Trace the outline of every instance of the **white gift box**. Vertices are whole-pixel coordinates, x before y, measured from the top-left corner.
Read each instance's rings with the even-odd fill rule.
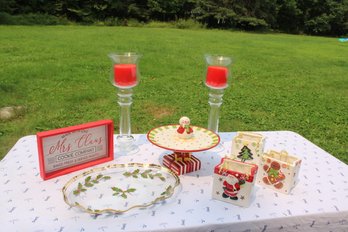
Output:
[[[245,163],[227,158],[222,158],[221,163],[214,168],[213,181],[213,189],[212,194],[213,198],[219,200],[230,203],[236,205],[245,207],[249,206],[252,191],[255,181],[258,166],[254,164]]]
[[[230,158],[238,160],[244,162],[253,163],[259,165],[260,160],[263,153],[265,138],[263,135],[257,133],[251,132],[237,132],[237,135],[233,138]]]
[[[282,193],[289,194],[294,187],[298,181],[298,177],[299,171],[301,164],[301,160],[297,157],[289,155],[286,151],[277,152],[272,150],[263,155],[260,164],[260,168],[257,180],[258,184],[265,186]]]

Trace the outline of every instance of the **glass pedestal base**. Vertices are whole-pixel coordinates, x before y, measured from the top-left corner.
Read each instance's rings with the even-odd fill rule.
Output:
[[[136,153],[139,149],[139,147],[135,144],[135,140],[133,136],[131,135],[118,135],[116,139],[115,149],[116,153],[118,152],[130,154]]]

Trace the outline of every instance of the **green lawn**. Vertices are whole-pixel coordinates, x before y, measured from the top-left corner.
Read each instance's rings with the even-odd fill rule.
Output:
[[[132,110],[132,128],[134,133],[146,133],[149,129],[163,124],[176,123],[182,115],[190,116],[193,125],[206,126],[208,112],[207,89],[203,84],[203,78],[205,65],[203,57],[204,53],[219,53],[233,56],[233,82],[231,87],[226,90],[221,111],[220,131],[254,130],[255,131],[290,130],[300,134],[348,164],[347,138],[348,72],[348,43],[340,43],[334,38],[316,37],[280,34],[262,34],[213,30],[187,30],[121,27],[67,26],[39,27],[35,26],[0,26],[0,107],[16,105],[26,107],[26,114],[11,121],[0,122],[0,157],[1,159],[20,137],[44,130],[58,128],[108,118],[114,119],[117,125],[119,109],[116,100],[116,91],[109,81],[111,62],[106,54],[115,51],[136,51],[144,55],[139,63],[142,76],[140,85],[135,88],[134,102]]]

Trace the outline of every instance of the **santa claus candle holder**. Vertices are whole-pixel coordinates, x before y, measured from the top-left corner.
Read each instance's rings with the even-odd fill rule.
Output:
[[[116,148],[119,150],[129,152],[137,149],[134,138],[131,134],[131,122],[130,111],[132,103],[133,87],[137,86],[140,78],[138,66],[138,61],[141,56],[135,53],[128,52],[126,53],[115,53],[109,54],[113,64],[112,67],[112,73],[110,79],[111,83],[117,88],[118,103],[120,107],[119,134],[116,141]]]
[[[232,142],[231,153],[230,158],[245,162],[253,163],[259,165],[259,163],[263,154],[264,149],[265,137],[262,135],[257,133],[251,132],[237,132],[237,135],[233,138]]]
[[[261,159],[260,165],[260,169],[257,180],[258,184],[265,186],[274,190],[282,193],[289,194],[298,182],[298,176],[301,163],[301,159],[297,157],[289,155],[286,151],[277,152],[272,150],[263,155]]]
[[[208,102],[210,106],[210,111],[208,121],[208,129],[218,133],[219,117],[219,110],[222,103],[222,98],[224,93],[224,89],[228,88],[230,77],[230,66],[232,62],[231,58],[229,57],[218,55],[205,55],[206,66],[207,64],[205,79],[205,84],[209,89],[209,98]]]
[[[252,190],[254,185],[258,167],[257,165],[242,162],[227,158],[222,158],[221,163],[214,168],[213,183],[213,190],[212,194],[213,198],[219,200],[230,203],[236,205],[246,207],[250,205],[251,198],[252,194]]]

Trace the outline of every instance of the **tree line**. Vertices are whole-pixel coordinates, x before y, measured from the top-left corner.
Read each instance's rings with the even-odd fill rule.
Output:
[[[106,21],[112,19],[120,20],[126,24],[128,19],[135,20],[146,23],[150,21],[159,21],[168,22],[182,20],[192,20],[200,23],[209,28],[221,28],[225,29],[236,28],[246,30],[261,30],[268,29],[281,31],[289,33],[302,33],[318,35],[326,35],[335,36],[348,34],[348,0],[0,0],[0,11],[10,15],[43,14],[66,19],[73,22],[89,24],[98,21]]]

